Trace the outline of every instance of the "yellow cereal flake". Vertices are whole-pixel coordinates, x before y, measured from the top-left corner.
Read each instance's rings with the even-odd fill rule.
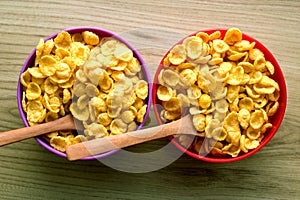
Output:
[[[219,74],[220,74],[220,76],[224,77],[225,75],[229,73],[233,66],[232,63],[228,62],[222,62],[217,69]]]
[[[248,97],[245,97],[239,101],[239,108],[241,109],[245,109],[249,111],[249,113],[252,109],[253,111],[254,105],[253,99]]]
[[[184,46],[182,45],[176,45],[170,52],[170,56],[169,58],[170,62],[174,65],[178,65],[182,63],[186,60],[186,51]]]
[[[209,35],[207,33],[203,32],[199,32],[195,35],[200,38],[201,38],[203,42],[207,43],[209,40]]]
[[[252,140],[247,138],[245,140],[245,147],[250,150],[250,149],[254,149],[258,147],[260,143],[258,143],[260,142],[256,140]]]
[[[188,41],[185,47],[187,52],[187,56],[191,59],[196,59],[200,57],[202,52],[202,39],[201,39],[197,37],[193,37],[189,42]]]
[[[253,48],[249,50],[249,58],[253,61],[254,61],[259,57],[264,57],[264,55],[261,50],[260,50],[256,48]]]
[[[84,64],[88,57],[90,53],[90,49],[86,46],[80,42],[72,42],[70,46],[70,53],[73,61],[75,65],[80,66]]]
[[[42,56],[44,48],[44,40],[42,39],[40,39],[37,46],[36,47],[36,57],[40,58]]]
[[[38,100],[32,100],[34,101],[29,101],[27,105],[27,119],[29,122],[38,123],[42,122],[45,119],[46,115],[46,109],[44,109],[43,104]]]
[[[227,92],[226,96],[229,103],[231,103],[239,96],[240,86],[238,85],[228,85],[227,88]]]
[[[71,35],[72,42],[83,42],[83,37],[81,33],[75,33]]]
[[[44,43],[43,54],[44,55],[50,55],[50,54],[54,47],[54,43],[52,39],[48,40]]]
[[[244,108],[243,108],[239,110],[238,115],[238,120],[240,124],[240,125],[245,131],[248,127],[250,122],[250,114],[249,110],[248,110]]]
[[[55,96],[50,96],[46,93],[45,93],[43,98],[44,104],[47,109],[52,112],[58,113],[60,110],[61,102],[59,98]]]
[[[181,116],[181,112],[175,111],[164,111],[166,112],[162,112],[164,113],[162,114],[166,120],[176,120],[180,118]]]
[[[255,111],[251,113],[250,122],[251,127],[254,129],[258,129],[262,127],[265,121],[264,118],[263,112],[260,110],[255,110]]]
[[[258,71],[263,72],[267,69],[265,67],[266,61],[264,57],[265,56],[257,56],[255,60],[253,66],[254,64],[254,68]]]
[[[231,75],[231,77],[230,75],[227,81],[228,84],[233,85],[240,85],[243,80],[244,74],[244,69],[240,66],[238,66],[234,68],[230,71]]]
[[[87,121],[89,117],[89,110],[86,108],[85,108],[81,110],[76,103],[72,103],[70,106],[70,110],[73,116],[77,119],[83,121]]]
[[[65,138],[61,136],[55,136],[51,138],[50,141],[50,145],[54,148],[59,151],[64,152],[66,151],[67,143],[67,142],[66,138]]]
[[[176,72],[172,70],[165,70],[161,72],[162,74],[162,78],[163,82],[167,84],[172,87],[173,85],[173,87],[176,86],[179,81],[179,74]]]
[[[131,122],[127,127],[127,132],[135,131],[137,128],[138,127],[135,121]]]
[[[141,71],[141,65],[139,61],[138,62],[137,58],[133,57],[128,63],[126,69],[125,67],[124,71],[126,70],[130,71],[133,75],[133,76],[137,74],[137,73]]]
[[[205,136],[208,138],[212,138],[213,136],[213,134],[214,130],[220,128],[218,127],[222,127],[222,126],[219,120],[215,119],[210,120],[206,125],[205,128]]]
[[[66,57],[67,57],[71,56],[70,52],[67,50],[63,48],[56,48],[55,51],[55,55],[61,60]]]
[[[44,55],[46,56],[41,57],[41,59],[39,63],[39,68],[41,73],[45,76],[50,76],[55,74],[56,69],[55,64],[56,66],[57,61],[54,57],[49,55]]]
[[[217,39],[215,40],[213,40],[213,47],[216,52],[221,53],[225,53],[229,48],[229,47],[223,40]]]
[[[85,43],[89,45],[97,45],[99,43],[99,39],[98,35],[95,34],[95,33],[88,31],[84,31],[83,33],[82,31],[82,36]]]
[[[206,123],[206,118],[204,114],[195,114],[197,115],[193,115],[192,122],[193,120],[193,124],[197,131],[201,132],[205,131]]]
[[[195,83],[197,79],[197,75],[193,70],[189,69],[184,69],[184,70],[180,72],[180,77],[184,83],[188,84],[190,86],[194,85],[194,83]]]
[[[118,59],[125,62],[129,62],[133,57],[133,53],[131,49],[129,49],[126,45],[122,44],[118,44],[114,52],[114,56]]]
[[[205,109],[209,108],[212,102],[211,97],[207,94],[202,94],[199,99],[199,103],[200,107]]]
[[[211,132],[211,134],[212,138],[217,141],[224,141],[227,137],[228,134],[227,133],[221,126],[216,128]],[[220,144],[222,144],[221,142]]]
[[[21,74],[20,79],[21,84],[25,87],[29,86],[28,85],[31,81],[31,72],[30,74],[29,70],[26,70],[25,72]]]
[[[270,107],[267,114],[269,115],[267,116],[273,116],[277,111],[279,107],[279,104],[277,100],[272,106],[273,107]]]
[[[58,85],[53,83],[53,82],[50,81],[50,78],[48,78],[44,81],[43,85],[44,83],[44,89],[47,94],[53,94],[59,89]]]
[[[101,47],[101,53],[106,56],[110,55],[114,55],[113,54],[117,46],[118,42],[117,40],[107,39],[105,40],[103,40],[100,49]]]
[[[250,73],[254,71],[254,69],[255,69],[253,64],[249,62],[239,62],[238,65],[239,66],[243,67],[245,73]]]
[[[260,94],[257,94],[256,91],[253,90],[253,88],[246,85],[246,87],[245,85],[246,91],[248,95],[248,96],[255,99],[260,97]]]
[[[107,129],[101,124],[96,123],[92,123],[90,124],[84,124],[85,128],[84,132],[85,136],[89,137],[100,138],[108,135]]]
[[[224,120],[224,127],[227,132],[240,132],[240,128],[238,118],[238,114],[236,112],[232,112],[228,114]]]
[[[128,124],[134,121],[135,118],[137,113],[133,113],[135,112],[132,110],[128,110],[124,111],[121,115],[121,117],[122,121]]]
[[[125,123],[120,119],[115,119],[111,122],[110,126],[111,134],[115,135],[125,133],[127,130],[127,124]]]
[[[92,109],[96,109],[94,110],[99,113],[106,112],[107,110],[107,106],[106,102],[103,98],[99,97],[92,97],[89,102],[89,104],[94,108]]]
[[[56,130],[56,132],[47,133],[46,136],[51,139],[51,138],[55,137],[59,135],[59,134]]]
[[[221,35],[221,32],[220,31],[216,31],[212,33],[209,35],[209,40],[213,41],[219,39]]]
[[[91,97],[98,96],[100,92],[98,88],[93,84],[91,83],[87,83],[86,86],[86,90],[85,92],[88,97]]]
[[[265,65],[268,70],[269,71],[271,75],[273,75],[275,71],[273,64],[269,61],[266,61]]]
[[[145,99],[147,98],[148,94],[148,84],[147,82],[143,80],[139,80],[136,84],[135,92],[137,96],[138,97],[144,100]]]
[[[185,95],[181,93],[177,95],[178,100],[180,104],[181,108],[185,108],[190,106],[190,102],[189,98]],[[165,101],[171,100],[169,99]]]
[[[201,93],[202,95],[201,90],[198,86],[192,85],[192,86],[188,88],[187,93],[188,98],[191,100],[197,100],[199,97],[200,99]]]
[[[112,72],[114,73],[120,73],[125,74],[123,72],[127,66],[128,64],[128,63],[123,61],[119,61],[119,62],[116,66],[112,66],[111,69],[116,71]]]
[[[137,113],[136,120],[138,123],[142,123],[144,119],[144,117],[146,113],[147,109],[147,105],[143,105],[142,108],[139,109]]]
[[[67,32],[62,32],[60,33],[55,37],[54,42],[56,48],[61,48],[68,49],[70,46],[72,42],[71,35]]]
[[[232,45],[233,45],[238,42],[241,42],[242,40],[242,32],[237,28],[231,28],[227,30],[225,36],[224,35],[224,40],[227,44]]]
[[[221,99],[221,100],[216,101],[215,106],[217,112],[220,113],[226,113],[228,110],[228,106],[229,108],[227,101],[225,99]]]
[[[162,102],[163,107],[168,111],[176,111],[180,110],[180,104],[178,98],[174,97],[173,97],[168,101],[166,101]]]
[[[261,80],[263,76],[261,72],[260,71],[257,71],[250,73],[250,79],[248,83],[249,85],[259,83]]]
[[[241,150],[239,147],[232,144],[229,144],[223,148],[222,151],[223,152],[227,154],[232,156],[233,157],[237,157],[239,154]]]
[[[234,61],[238,61],[243,58],[243,57],[248,55],[247,52],[242,52],[244,53],[235,53],[229,56],[228,57],[229,60]]]
[[[271,94],[275,91],[275,87],[269,86],[271,87],[267,87],[263,85],[258,83],[259,84],[254,84],[253,87],[254,91],[258,94]]]
[[[260,84],[266,87],[273,87],[276,88],[274,89],[278,91],[280,90],[279,87],[278,83],[274,81],[274,80],[269,77],[265,75],[263,75],[262,78],[259,83]]]
[[[123,108],[121,107],[122,103],[122,98],[120,97],[124,96],[124,91],[120,90],[113,90],[109,92],[106,98],[106,105],[109,107],[114,108],[118,107]]]
[[[173,93],[171,88],[167,86],[164,86],[160,85],[157,90],[157,96],[159,100],[164,101],[168,101],[172,98],[173,94]]]
[[[36,83],[33,82],[29,83],[27,87],[25,93],[26,91],[26,98],[29,100],[33,100],[39,98],[41,95],[41,91],[42,93],[40,86]]]
[[[105,70],[102,74],[102,75],[99,79],[99,83],[100,89],[104,92],[109,92],[112,87],[113,89],[114,82],[112,78],[110,78],[110,77],[106,71]]]

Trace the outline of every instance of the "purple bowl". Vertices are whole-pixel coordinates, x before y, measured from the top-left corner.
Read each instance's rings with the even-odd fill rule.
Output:
[[[147,100],[147,110],[143,122],[139,125],[137,129],[141,129],[143,126],[149,114],[151,106],[152,92],[152,86],[151,81],[150,74],[142,57],[135,48],[131,45],[124,39],[114,33],[104,29],[93,27],[74,27],[63,30],[70,33],[74,33],[86,31],[90,31],[96,34],[101,38],[104,37],[113,37],[127,45],[133,52],[134,56],[140,61],[142,68],[143,73],[145,78],[148,83],[149,90]],[[20,82],[20,77],[23,72],[28,68],[34,66],[35,54],[36,49],[35,47],[26,60],[21,70],[18,82],[17,93],[17,99],[19,112],[23,122],[25,126],[29,126],[28,122],[26,118],[26,114],[22,107],[22,86]],[[65,153],[59,151],[50,146],[48,142],[44,140],[41,136],[35,137],[35,139],[38,143],[46,149],[53,153],[63,157],[67,157]],[[109,152],[101,154],[94,156],[86,157],[79,160],[92,160],[102,158],[111,155],[119,150],[114,150]],[[45,42],[50,39],[55,38],[60,31],[51,35],[44,39]]]

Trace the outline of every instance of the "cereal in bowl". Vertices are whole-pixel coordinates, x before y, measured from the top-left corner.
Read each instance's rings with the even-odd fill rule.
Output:
[[[148,84],[144,79],[139,61],[134,56],[132,50],[127,47],[124,43],[112,37],[99,38],[97,34],[89,31],[85,31],[71,34],[63,31],[59,33],[56,37],[45,42],[41,39],[36,48],[34,65],[21,74],[20,79],[23,89],[22,106],[30,126],[55,120],[70,113],[77,119],[82,121],[85,129],[81,135],[74,131],[61,131],[45,134],[43,137],[48,141],[51,146],[59,151],[64,152],[67,146],[74,144],[90,139],[101,137],[113,134],[120,134],[137,128],[138,124],[142,122],[146,113],[148,92]]]
[[[168,122],[179,119],[182,115],[191,114],[193,123],[195,128],[204,137],[197,137],[193,139],[192,145],[186,147],[200,155],[227,156],[235,157],[252,149],[257,148],[264,137],[265,132],[272,127],[269,117],[274,115],[280,106],[278,102],[280,89],[278,83],[270,77],[276,72],[271,62],[266,60],[262,51],[255,46],[255,42],[251,42],[243,40],[242,33],[238,28],[230,28],[221,38],[221,31],[216,31],[210,34],[204,32],[200,32],[192,36],[185,38],[181,43],[176,45],[171,49],[162,62],[164,66],[157,76],[159,85],[156,92],[157,97],[163,108],[160,112],[160,116],[162,120]],[[189,135],[182,135],[177,139],[182,145],[191,144]]]

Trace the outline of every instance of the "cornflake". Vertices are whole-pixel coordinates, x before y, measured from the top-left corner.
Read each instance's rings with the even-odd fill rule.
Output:
[[[269,117],[274,115],[277,111],[279,107],[280,89],[278,83],[270,77],[275,73],[274,65],[264,57],[263,52],[256,47],[256,43],[244,40],[242,33],[238,28],[230,28],[225,34],[222,39],[220,31],[216,31],[210,34],[200,32],[183,40],[182,44],[175,45],[166,56],[163,61],[164,67],[158,75],[157,99],[163,108],[159,113],[163,121],[168,122],[179,119],[182,115],[191,114],[193,124],[199,135],[192,140],[191,136],[184,135],[178,136],[178,141],[184,146],[201,155],[205,155],[209,154],[220,157],[229,156],[234,157],[258,147],[266,131],[272,127]]]

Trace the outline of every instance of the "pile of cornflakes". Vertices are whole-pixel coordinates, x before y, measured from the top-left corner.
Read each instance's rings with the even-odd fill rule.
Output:
[[[113,38],[104,38],[97,47],[93,49],[88,60],[76,73],[76,81],[73,92],[75,97],[73,102],[70,107],[71,112],[74,117],[84,122],[84,134],[88,139],[101,137],[111,135],[121,134],[130,131],[136,130],[137,124],[142,122],[147,109],[146,99],[148,96],[148,83],[143,79],[141,71],[141,66],[138,60],[133,56],[133,52],[124,44]]]
[[[137,124],[143,121],[147,106],[146,99],[148,96],[148,83],[144,81],[139,61],[133,56],[133,52],[123,43],[113,38],[104,38],[100,39],[97,35],[89,31],[71,34],[64,32],[59,33],[56,37],[45,42],[41,39],[36,48],[36,56],[34,66],[30,67],[21,75],[20,80],[23,86],[23,93],[22,106],[26,114],[29,125],[33,126],[37,124],[52,121],[71,113],[76,118],[82,121],[85,128],[84,135],[79,135],[73,131],[59,131],[50,133],[45,135],[45,139],[49,142],[51,146],[60,151],[65,152],[66,146],[90,139],[112,134],[120,134],[137,128]]]
[[[200,32],[193,36],[188,37],[180,44],[175,45],[170,51],[164,60],[164,67],[160,72],[158,76],[159,85],[157,89],[157,98],[161,103],[163,108],[160,112],[161,119],[166,122],[176,120],[187,114],[191,114],[194,127],[198,131],[201,136],[194,137],[189,135],[180,135],[178,139],[181,144],[201,155],[225,156],[229,155],[235,157],[242,153],[246,153],[250,150],[258,147],[264,137],[264,133],[273,125],[269,122],[269,117],[274,115],[279,107],[278,101],[280,94],[280,89],[278,83],[269,77],[275,73],[273,64],[266,60],[262,51],[255,47],[256,43],[243,40],[241,31],[236,28],[230,28],[222,39],[220,31],[216,31],[209,35],[204,32]]]

